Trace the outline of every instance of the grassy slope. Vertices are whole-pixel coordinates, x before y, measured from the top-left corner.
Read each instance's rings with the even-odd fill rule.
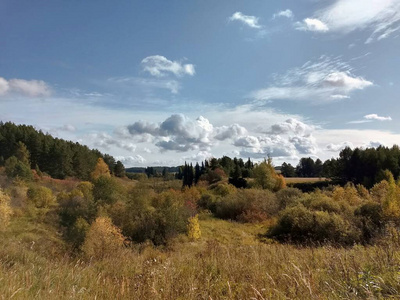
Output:
[[[197,299],[362,299],[397,298],[400,291],[400,243],[398,238],[388,239],[383,245],[366,247],[356,246],[347,249],[327,247],[301,248],[289,245],[267,244],[259,242],[255,236],[265,231],[266,224],[243,224],[215,219],[209,215],[200,215],[202,238],[197,242],[189,242],[185,236],[180,236],[166,250],[156,249],[148,245],[136,245],[131,249],[122,249],[112,257],[97,261],[70,254],[58,231],[56,216],[52,210],[45,214],[23,213],[17,209],[10,226],[0,233],[0,299]],[[64,182],[54,182],[54,190],[62,190]]]
[[[148,246],[142,246],[116,253],[115,256],[101,261],[93,261],[66,255],[65,245],[49,220],[35,221],[27,217],[15,217],[8,229],[0,234],[0,299],[65,299],[69,298],[84,299],[176,299],[287,299],[364,299],[385,293],[386,297],[395,296],[400,289],[400,252],[394,243],[389,243],[383,247],[366,247],[356,246],[350,249],[337,249],[329,247],[315,248],[297,248],[289,245],[265,244],[260,243],[253,237],[263,229],[258,225],[247,225],[214,219],[208,216],[202,216],[201,221],[203,236],[199,242],[188,242],[185,237],[179,237],[171,249],[162,251]]]

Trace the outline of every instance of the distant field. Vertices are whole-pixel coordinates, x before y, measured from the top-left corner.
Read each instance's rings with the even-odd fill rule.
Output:
[[[285,179],[286,183],[299,183],[314,182],[323,181],[330,180],[324,177],[311,178],[301,177],[290,177],[286,178],[285,176]]]

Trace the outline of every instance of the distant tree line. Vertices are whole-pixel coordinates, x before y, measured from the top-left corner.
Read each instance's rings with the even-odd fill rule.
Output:
[[[231,158],[227,156],[223,156],[222,158],[213,158],[201,162],[201,166],[198,162],[193,168],[193,164],[187,164],[185,161],[185,165],[179,167],[178,171],[175,175],[175,178],[182,180],[184,186],[190,187],[197,184],[201,180],[207,181],[211,184],[219,181],[224,177],[229,177],[229,182],[237,187],[246,187],[247,183],[245,179],[253,176],[254,163],[249,158],[245,163],[242,158]]]
[[[56,138],[35,129],[34,127],[25,125],[16,125],[10,122],[0,122],[0,165],[11,164],[15,165],[14,171],[24,167],[46,173],[52,177],[62,179],[66,177],[73,176],[85,180],[90,179],[90,174],[96,166],[98,158],[102,158],[106,163],[113,174],[117,176],[124,176],[125,170],[123,165],[119,160],[118,162],[111,156],[107,154],[103,154],[97,150],[90,149],[86,146],[76,143]]]
[[[369,148],[365,149],[359,148],[352,149],[347,147],[341,151],[338,158],[334,158],[327,160],[323,163],[318,158],[315,162],[312,158],[302,158],[296,168],[290,164],[283,163],[281,169],[281,174],[286,177],[326,177],[331,179],[335,182],[343,185],[349,182],[356,184],[361,184],[370,189],[375,184],[386,178],[385,173],[386,170],[390,171],[395,179],[399,179],[400,171],[400,150],[399,146],[395,145],[391,148],[382,146],[375,148]]]
[[[323,168],[323,164],[321,160],[320,159],[316,159],[315,161],[310,157],[306,158],[301,158],[297,166],[295,167],[293,166],[289,163],[284,162],[281,167],[281,174],[285,177],[320,177],[324,176]]]

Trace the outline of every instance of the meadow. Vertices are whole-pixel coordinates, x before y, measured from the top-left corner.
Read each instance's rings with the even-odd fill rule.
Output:
[[[138,242],[126,240],[122,246],[100,256],[88,256],[81,250],[72,249],[70,240],[65,238],[65,230],[60,225],[60,201],[51,202],[47,207],[38,208],[29,204],[28,186],[43,186],[51,190],[54,196],[67,192],[72,193],[79,185],[79,180],[55,180],[45,177],[28,184],[8,179],[1,170],[0,183],[6,194],[11,196],[13,213],[7,226],[0,230],[0,299],[253,299],[381,299],[398,298],[400,287],[400,237],[397,230],[388,230],[370,244],[358,243],[343,245],[333,243],[297,244],[276,241],[265,236],[269,228],[276,225],[279,215],[275,215],[256,222],[245,222],[218,218],[209,210],[199,210],[198,215],[201,237],[195,240],[189,238],[186,232],[178,232],[169,238],[166,243],[156,245],[149,240]],[[154,178],[140,182],[117,178],[118,185],[131,193],[138,189],[157,195],[196,197],[200,195],[210,195],[210,188],[202,187],[179,192],[170,189],[179,186],[179,181],[166,181]],[[211,188],[214,195],[237,197],[242,193],[224,183]],[[263,194],[250,189],[247,195],[258,199]],[[236,198],[220,198],[235,204]],[[115,211],[108,206],[110,216]],[[118,223],[118,218],[114,217],[114,223]],[[54,197],[59,200],[63,197]]]

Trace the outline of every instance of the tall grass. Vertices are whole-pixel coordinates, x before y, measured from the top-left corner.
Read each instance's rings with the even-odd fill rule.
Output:
[[[138,245],[118,251],[102,259],[85,259],[79,255],[69,255],[57,232],[44,223],[29,223],[28,219],[20,217],[14,219],[8,230],[0,234],[0,299],[210,299],[364,299],[397,298],[400,290],[400,254],[398,238],[395,233],[378,245],[365,247],[357,245],[349,248],[317,247],[299,247],[288,245],[259,243],[253,235],[259,228],[210,218],[200,218],[200,226],[204,228],[201,241],[190,242],[182,236],[167,249],[156,249],[149,245]],[[249,240],[252,235],[254,240],[246,243],[234,242],[233,235],[242,232],[243,240]],[[231,228],[231,236],[225,229]]]

